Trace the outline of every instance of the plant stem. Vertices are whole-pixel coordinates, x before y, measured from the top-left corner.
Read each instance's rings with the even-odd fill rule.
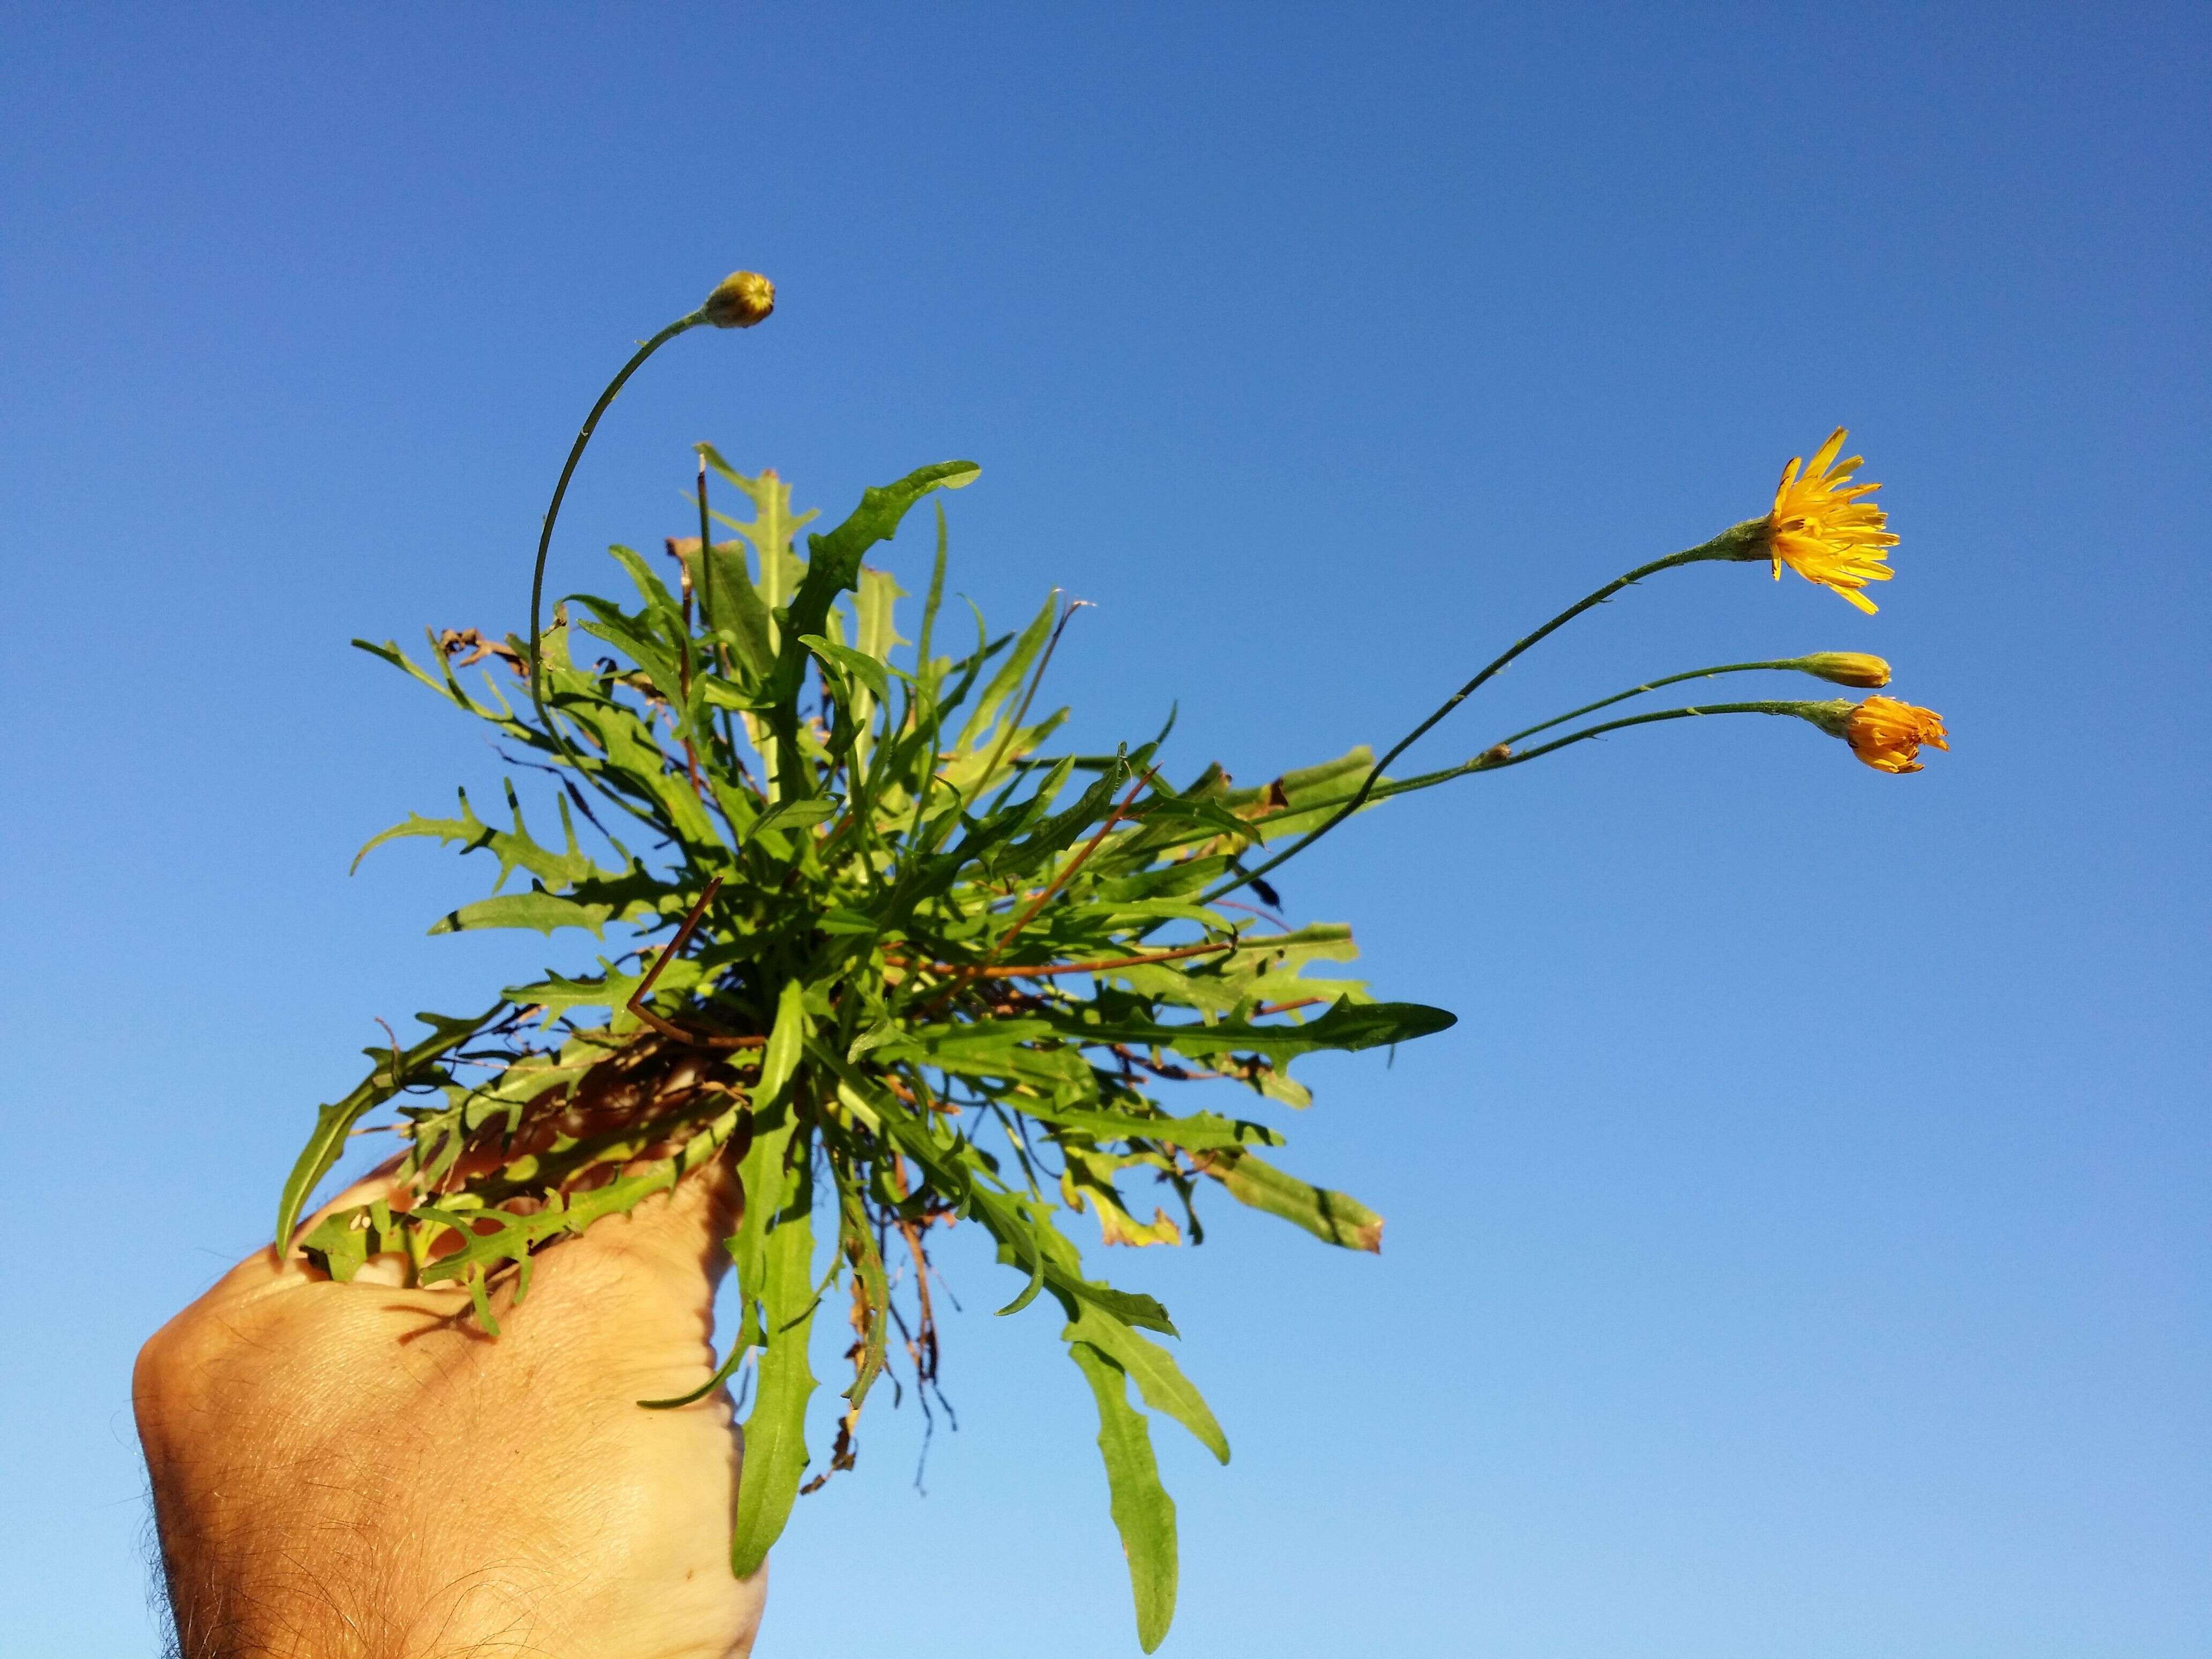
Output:
[[[665,343],[707,320],[703,307],[674,321],[643,343],[603,391],[580,430],[558,479],[541,529],[532,579],[528,648],[531,691],[535,713],[558,745],[572,761],[576,758],[549,714],[544,697],[540,640],[544,580],[551,538],[568,486],[601,417],[629,379]]]
[[[1371,799],[1382,799],[1416,792],[1472,774],[1499,769],[1537,758],[1583,740],[1632,726],[1692,717],[1747,713],[1795,716],[1826,730],[1822,719],[1836,707],[1832,702],[1797,700],[1769,700],[1682,707],[1626,717],[1594,726],[1518,754],[1499,754],[1500,744],[1457,766],[1410,778],[1387,781],[1370,792]]]
[[[1686,681],[1735,672],[1759,671],[1788,671],[1800,667],[1800,659],[1791,659],[1745,662],[1711,666],[1661,678],[1567,712],[1546,721],[1512,734],[1500,741],[1506,745],[1516,744],[1526,738],[1656,689]]]
[[[1747,526],[1738,526],[1700,545],[1639,566],[1589,594],[1522,640],[1480,671],[1389,750],[1370,770],[1359,789],[1334,815],[1279,854],[1203,895],[1197,902],[1205,904],[1271,872],[1319,840],[1367,802],[1389,764],[1450,714],[1469,696],[1526,651],[1568,623],[1635,583],[1665,570],[1694,562],[1743,558]]]

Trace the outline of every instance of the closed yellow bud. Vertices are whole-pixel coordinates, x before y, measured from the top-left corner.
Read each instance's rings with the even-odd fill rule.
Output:
[[[714,287],[702,307],[707,320],[716,327],[727,328],[751,327],[766,318],[775,308],[775,289],[771,281],[759,273],[740,270],[732,273]]]
[[[1796,665],[1803,672],[1835,684],[1865,689],[1879,689],[1889,684],[1892,676],[1891,665],[1881,657],[1865,653],[1842,652],[1827,652],[1811,654],[1797,660]]]

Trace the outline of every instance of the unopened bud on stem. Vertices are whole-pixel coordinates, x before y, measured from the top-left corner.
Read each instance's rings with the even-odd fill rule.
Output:
[[[1889,664],[1880,657],[1866,653],[1825,651],[1796,659],[1795,665],[1802,671],[1834,684],[1869,690],[1882,688],[1889,684],[1893,674]]]
[[[750,327],[764,319],[775,309],[774,283],[759,273],[741,270],[732,273],[714,287],[701,308],[707,322],[721,328]]]

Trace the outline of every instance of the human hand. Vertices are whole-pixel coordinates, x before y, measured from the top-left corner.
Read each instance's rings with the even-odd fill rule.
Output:
[[[712,1291],[727,1261],[719,1241],[732,1229],[736,1185],[718,1169],[543,1253],[520,1310],[510,1284],[493,1297],[503,1336],[494,1341],[476,1326],[465,1291],[400,1288],[396,1262],[374,1261],[349,1285],[265,1249],[242,1262],[155,1334],[139,1355],[132,1389],[183,1659],[456,1659],[485,1653],[544,1659],[740,1659],[750,1650],[764,1601],[766,1569],[740,1582],[727,1564],[741,1455],[725,1394],[666,1412],[641,1410],[636,1401],[687,1394],[709,1373]],[[391,1182],[374,1177],[337,1200],[352,1206],[381,1196]]]

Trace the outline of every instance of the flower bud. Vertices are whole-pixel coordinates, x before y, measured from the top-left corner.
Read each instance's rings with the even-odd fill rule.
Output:
[[[1864,689],[1879,689],[1889,684],[1892,676],[1890,665],[1882,658],[1865,653],[1842,652],[1823,652],[1798,659],[1796,665],[1803,672],[1834,684]]]
[[[775,285],[764,275],[742,270],[732,273],[715,286],[702,307],[706,320],[720,328],[750,327],[765,319],[775,307]]]

